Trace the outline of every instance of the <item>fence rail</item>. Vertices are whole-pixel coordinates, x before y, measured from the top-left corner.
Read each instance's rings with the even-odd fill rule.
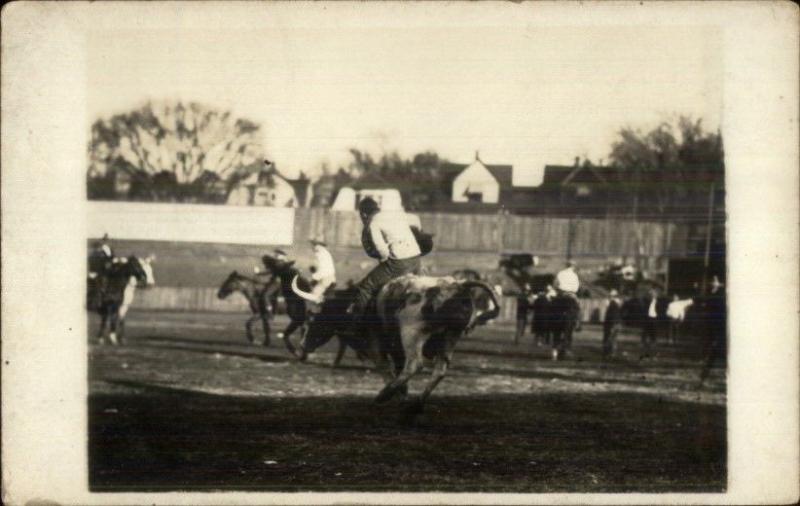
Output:
[[[513,250],[528,251],[543,255],[566,256],[640,256],[645,257],[684,256],[687,245],[687,229],[682,225],[614,219],[573,219],[513,216],[500,214],[490,215],[419,213],[424,230],[434,234],[437,251],[495,252]],[[357,213],[314,209],[297,209],[295,216],[295,237],[301,239],[312,236],[322,236],[333,246],[359,247],[361,224]]]

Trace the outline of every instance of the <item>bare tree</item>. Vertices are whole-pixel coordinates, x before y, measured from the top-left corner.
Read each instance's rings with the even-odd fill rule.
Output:
[[[179,185],[189,185],[198,181],[226,179],[238,169],[263,158],[263,148],[260,141],[258,124],[246,119],[236,118],[229,112],[221,112],[193,102],[149,102],[140,108],[130,112],[116,115],[108,119],[99,119],[92,125],[89,146],[89,177],[103,175],[115,164],[123,161],[135,168],[139,172],[153,176],[160,174],[173,180]]]

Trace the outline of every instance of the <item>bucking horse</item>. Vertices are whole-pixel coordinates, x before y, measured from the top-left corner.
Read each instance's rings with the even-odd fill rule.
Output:
[[[386,380],[386,384],[374,400],[378,403],[383,403],[398,395],[407,396],[407,383],[421,368],[427,359],[433,362],[432,376],[419,398],[409,406],[412,414],[421,412],[425,402],[440,381],[445,377],[457,342],[477,326],[497,317],[501,308],[492,288],[484,282],[458,279],[451,277],[434,277],[409,274],[388,282],[377,294],[363,317],[356,322],[345,311],[355,298],[355,289],[334,290],[327,293],[322,303],[313,305],[309,315],[308,329],[301,343],[301,350],[304,355],[312,352],[336,335],[359,353],[373,361]],[[296,296],[312,301],[310,294],[300,288],[295,277],[291,287]]]
[[[91,285],[92,289],[89,299],[90,308],[94,309],[101,317],[101,322],[97,335],[98,343],[104,343],[107,323],[109,327],[108,339],[113,345],[121,344],[123,340],[125,316],[133,300],[135,291],[137,286],[151,286],[155,283],[149,258],[141,259],[135,256],[116,257],[108,261],[99,272],[92,272],[93,276]]]

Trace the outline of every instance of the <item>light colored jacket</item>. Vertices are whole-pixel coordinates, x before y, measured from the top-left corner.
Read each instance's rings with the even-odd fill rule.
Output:
[[[555,284],[557,288],[565,292],[573,293],[577,293],[580,286],[580,282],[578,276],[573,269],[568,268],[559,272],[556,277]]]
[[[316,271],[312,274],[312,279],[316,281],[328,280],[335,281],[336,276],[334,262],[331,254],[325,247],[317,246],[314,253],[315,257]]]
[[[388,259],[395,259],[399,260],[411,258],[422,255],[418,244],[409,224],[409,218],[400,213],[379,212],[372,217],[369,225],[370,235],[382,262]]]

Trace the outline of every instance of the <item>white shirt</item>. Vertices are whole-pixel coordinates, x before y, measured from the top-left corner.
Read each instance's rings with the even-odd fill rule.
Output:
[[[658,317],[656,307],[657,301],[658,300],[654,298],[651,302],[650,307],[649,305],[648,316],[650,318],[656,318]]]
[[[674,301],[669,303],[667,310],[667,316],[674,320],[679,321],[684,321],[686,314],[687,308],[693,305],[693,299],[687,299],[685,300],[680,300]]]
[[[396,213],[384,212],[379,212],[372,217],[369,228],[373,243],[382,261],[390,258],[399,260],[411,258],[422,255],[419,246],[409,224],[409,218]]]
[[[578,276],[572,268],[565,268],[557,274],[555,282],[557,287],[564,292],[577,293],[580,283]]]
[[[335,280],[335,268],[332,256],[328,250],[320,245],[314,248],[316,271],[312,275],[312,280],[319,281],[325,279],[331,279]]]

